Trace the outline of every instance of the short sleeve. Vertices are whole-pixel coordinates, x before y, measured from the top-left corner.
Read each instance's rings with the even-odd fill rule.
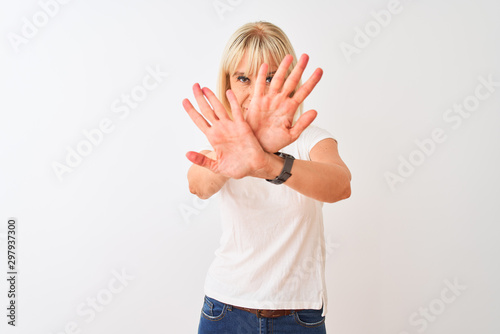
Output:
[[[324,139],[331,138],[337,141],[337,139],[328,131],[324,129],[317,126],[310,124],[304,131],[300,136],[304,136],[303,140],[301,141],[302,145],[299,149],[304,152],[305,151],[309,161],[310,159],[309,154],[313,147],[319,142]]]

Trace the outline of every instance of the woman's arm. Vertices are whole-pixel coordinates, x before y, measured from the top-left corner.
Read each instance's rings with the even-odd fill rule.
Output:
[[[224,107],[209,88],[200,89],[199,85],[195,85],[194,90],[204,115],[212,121],[210,125],[187,99],[183,100],[183,105],[188,114],[202,132],[206,135],[214,150],[211,157],[201,153],[190,151],[186,154],[187,158],[196,165],[191,167],[195,172],[190,182],[191,191],[201,198],[208,198],[220,189],[229,177],[237,179],[250,176],[268,179],[273,179],[280,174],[284,164],[284,159],[263,150],[249,125],[245,120],[235,95],[230,89],[226,93],[232,109],[234,119],[230,119]],[[310,157],[311,161],[299,160],[294,161],[291,171],[291,176],[284,184],[307,196],[320,201],[332,203],[349,197],[351,176],[349,170],[338,154],[337,143],[334,139],[327,138],[316,144],[310,151]],[[206,95],[214,109],[201,96]],[[209,170],[196,169],[198,165]]]
[[[201,199],[207,199],[209,198],[220,190],[227,180],[229,178],[222,175],[214,173],[208,169],[195,164],[193,164],[188,171],[187,178],[188,176],[189,188],[190,192],[196,195]],[[204,150],[199,153],[213,159],[216,157],[214,151]]]
[[[257,77],[254,93],[248,112],[247,120],[266,153],[264,168],[251,172],[251,176],[269,179],[273,179],[280,174],[283,167],[284,159],[268,152],[275,152],[296,140],[305,128],[313,121],[317,114],[316,110],[311,110],[302,115],[294,126],[291,126],[294,115],[298,107],[311,92],[322,77],[323,71],[318,68],[304,85],[299,88],[296,93],[290,96],[293,90],[297,85],[308,61],[308,56],[304,53],[290,75],[286,78],[286,72],[292,61],[292,57],[288,55],[284,58],[272,80],[268,91],[265,90],[265,81],[268,65],[262,64]],[[294,160],[291,171],[292,176],[283,184],[305,195],[320,201],[332,203],[350,197],[351,191],[350,185],[351,175],[349,170],[339,155],[336,140],[329,138],[321,141],[312,148],[309,154],[311,161],[303,160]]]
[[[292,176],[280,186],[286,185],[304,195],[323,202],[333,203],[350,197],[351,193],[350,180],[351,182],[351,173],[340,157],[338,151],[337,142],[330,137],[319,142],[311,149],[310,154],[311,161],[294,159],[291,171]],[[266,168],[251,176],[262,178],[273,179],[280,174],[285,160],[273,154],[268,153],[269,159]]]

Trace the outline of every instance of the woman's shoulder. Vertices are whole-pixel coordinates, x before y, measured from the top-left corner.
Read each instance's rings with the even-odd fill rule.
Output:
[[[336,140],[330,132],[322,127],[316,125],[310,124],[300,135],[298,139],[287,147],[283,149],[284,153],[288,153],[299,159],[310,160],[309,154],[313,147],[319,142],[324,139],[328,138],[332,138]]]
[[[336,139],[329,131],[322,127],[318,126],[314,124],[310,124],[301,134],[299,137],[299,140],[306,143],[309,142],[314,141],[316,142],[323,139],[328,138],[332,138],[336,140]]]

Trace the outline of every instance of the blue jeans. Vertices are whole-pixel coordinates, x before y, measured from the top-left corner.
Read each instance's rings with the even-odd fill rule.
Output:
[[[198,334],[279,334],[291,333],[296,334],[326,334],[325,317],[321,316],[323,309],[317,310],[312,309],[295,311],[288,315],[275,318],[258,318],[256,315],[246,311],[237,309],[231,305],[223,303],[215,299],[205,296],[203,306],[201,311]]]

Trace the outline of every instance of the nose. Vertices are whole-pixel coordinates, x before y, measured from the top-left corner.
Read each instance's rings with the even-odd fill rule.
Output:
[[[252,80],[252,84],[251,82],[249,89],[248,98],[250,101],[251,99],[252,98],[254,93],[255,85]]]
[[[250,103],[253,97],[254,92],[254,88],[255,88],[253,83],[247,87],[247,88],[244,101],[245,105],[251,104]]]

